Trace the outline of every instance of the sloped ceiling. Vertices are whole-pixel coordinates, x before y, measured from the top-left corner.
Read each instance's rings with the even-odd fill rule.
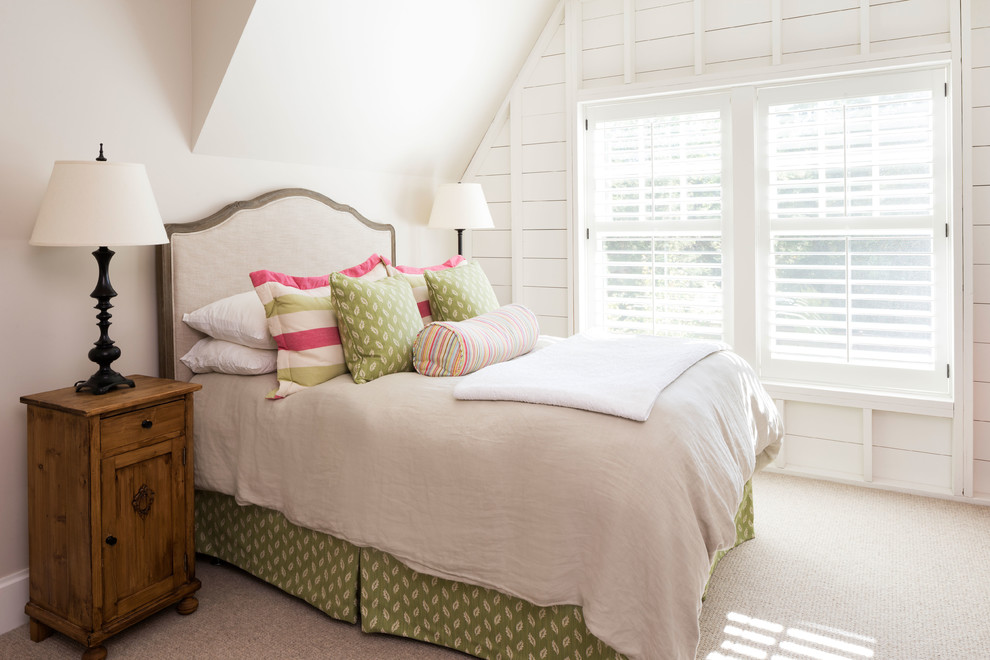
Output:
[[[456,180],[460,178],[558,0],[215,0],[193,0],[193,151],[202,154],[259,159]]]

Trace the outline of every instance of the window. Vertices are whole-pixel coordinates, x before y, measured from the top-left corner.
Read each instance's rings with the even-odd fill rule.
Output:
[[[592,164],[589,169],[589,226],[593,324],[612,332],[723,339],[724,329],[722,214],[723,200],[724,135],[722,130],[724,97],[705,97],[698,100],[599,107],[588,114]]]
[[[762,378],[785,383],[936,395],[948,395],[952,336],[949,227],[948,134],[944,85],[947,70],[941,68],[832,78],[787,85],[740,86],[723,93],[600,104],[587,107],[584,216],[588,235],[581,323],[620,333],[642,333],[733,341],[733,328],[754,345],[736,348],[753,358]],[[730,269],[734,254],[751,258],[755,248],[755,266]],[[754,109],[732,115],[732,103]]]
[[[758,134],[764,168],[760,168],[767,269],[763,301],[761,373],[768,378],[839,385],[849,383],[905,391],[947,393],[949,289],[944,70],[903,73],[810,83],[759,90],[757,115],[764,124]]]

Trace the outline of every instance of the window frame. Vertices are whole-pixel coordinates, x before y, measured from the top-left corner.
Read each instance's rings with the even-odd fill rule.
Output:
[[[943,92],[949,74],[945,65],[905,71],[861,73],[797,83],[756,86],[756,168],[757,258],[764,271],[757,276],[757,336],[760,378],[767,382],[789,385],[821,386],[842,389],[862,389],[887,393],[945,397],[951,394],[950,370],[954,353],[952,272],[953,248],[948,229],[951,224],[951,183],[949,166],[951,130],[947,116],[948,104]],[[932,232],[934,258],[933,271],[935,298],[934,323],[935,353],[931,370],[827,363],[808,360],[774,358],[769,349],[770,311],[769,282],[771,270],[771,236],[775,233],[810,231],[827,224],[834,231],[845,230],[847,235],[869,231],[884,232],[913,228]],[[933,90],[933,211],[930,220],[917,216],[870,218],[855,217],[848,221],[822,220],[771,220],[769,210],[769,170],[766,144],[768,109],[771,105],[882,94],[922,88]],[[833,90],[843,90],[840,96]]]
[[[943,93],[933,96],[938,117],[934,179],[939,190],[932,238],[938,243],[940,222],[950,227],[949,236],[940,245],[941,255],[934,266],[938,300],[935,314],[937,363],[926,384],[906,383],[901,376],[906,369],[883,367],[865,367],[869,371],[892,373],[892,377],[866,380],[856,375],[840,376],[824,373],[809,378],[807,366],[834,366],[802,361],[790,373],[781,373],[767,354],[767,289],[769,276],[770,228],[767,203],[765,150],[760,139],[767,129],[763,103],[784,89],[829,84],[853,88],[884,81],[883,88],[869,87],[863,95],[875,94],[897,84],[902,76],[929,75],[940,87],[952,77],[949,63],[928,61],[907,67],[833,72],[786,81],[753,80],[696,90],[682,89],[663,94],[629,99],[591,100],[581,103],[580,114],[587,130],[592,119],[629,117],[656,103],[668,114],[699,107],[699,100],[718,98],[728,108],[722,115],[723,146],[722,219],[723,337],[735,351],[750,362],[768,387],[829,393],[858,392],[863,396],[906,397],[935,401],[952,401],[954,391],[956,347],[962,321],[957,315],[956,279],[961,255],[953,231],[957,192],[952,170],[955,128],[950,113],[950,101]],[[575,270],[577,330],[584,330],[592,326],[593,274],[596,244],[593,214],[590,130],[579,131],[576,160],[581,185],[578,191],[577,217],[584,244],[576,253]],[[834,365],[848,375],[860,370],[847,365]]]
[[[734,311],[733,278],[725,276],[733,269],[733,247],[726,237],[731,237],[732,211],[731,178],[732,146],[730,125],[727,120],[731,113],[730,93],[724,91],[590,104],[586,107],[584,116],[588,126],[583,143],[584,155],[582,161],[584,180],[582,195],[585,212],[586,238],[580,276],[576,281],[580,282],[579,329],[594,326],[596,289],[594,272],[599,234],[619,232],[632,236],[638,235],[693,236],[702,233],[716,232],[721,241],[722,341],[731,343],[734,333]],[[719,112],[721,125],[721,216],[719,220],[699,221],[680,221],[660,220],[625,223],[596,223],[593,216],[595,188],[594,181],[592,138],[594,122],[660,116],[672,116],[713,111]]]

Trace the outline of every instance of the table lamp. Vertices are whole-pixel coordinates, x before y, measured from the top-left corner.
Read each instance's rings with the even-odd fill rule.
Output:
[[[428,224],[430,228],[456,229],[458,239],[458,255],[462,254],[462,234],[465,229],[485,229],[495,227],[481,185],[476,183],[444,183],[438,188]]]
[[[40,246],[99,246],[93,253],[99,268],[98,282],[90,296],[97,300],[99,338],[87,356],[100,367],[89,379],[75,383],[76,391],[89,390],[94,394],[103,394],[118,387],[134,387],[134,382],[111,369],[110,364],[120,356],[121,351],[108,336],[112,305],[109,300],[117,295],[110,283],[108,268],[111,257],[115,254],[108,246],[130,246],[164,244],[168,240],[144,166],[139,164],[107,162],[101,143],[99,157],[94,161],[56,161],[29,243]]]

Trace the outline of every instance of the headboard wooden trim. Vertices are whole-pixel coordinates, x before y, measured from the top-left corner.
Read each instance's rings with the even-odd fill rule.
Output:
[[[390,258],[395,263],[395,230],[392,225],[371,221],[350,206],[339,203],[320,193],[302,188],[288,188],[271,191],[249,200],[235,202],[227,205],[212,215],[197,221],[186,223],[173,223],[164,225],[170,239],[175,234],[197,233],[219,226],[241,211],[261,208],[275,201],[292,197],[305,197],[319,202],[337,211],[349,214],[372,230],[389,232],[390,236]],[[161,377],[174,378],[176,357],[173,277],[171,245],[167,243],[156,247],[156,283],[158,302],[159,370]]]

